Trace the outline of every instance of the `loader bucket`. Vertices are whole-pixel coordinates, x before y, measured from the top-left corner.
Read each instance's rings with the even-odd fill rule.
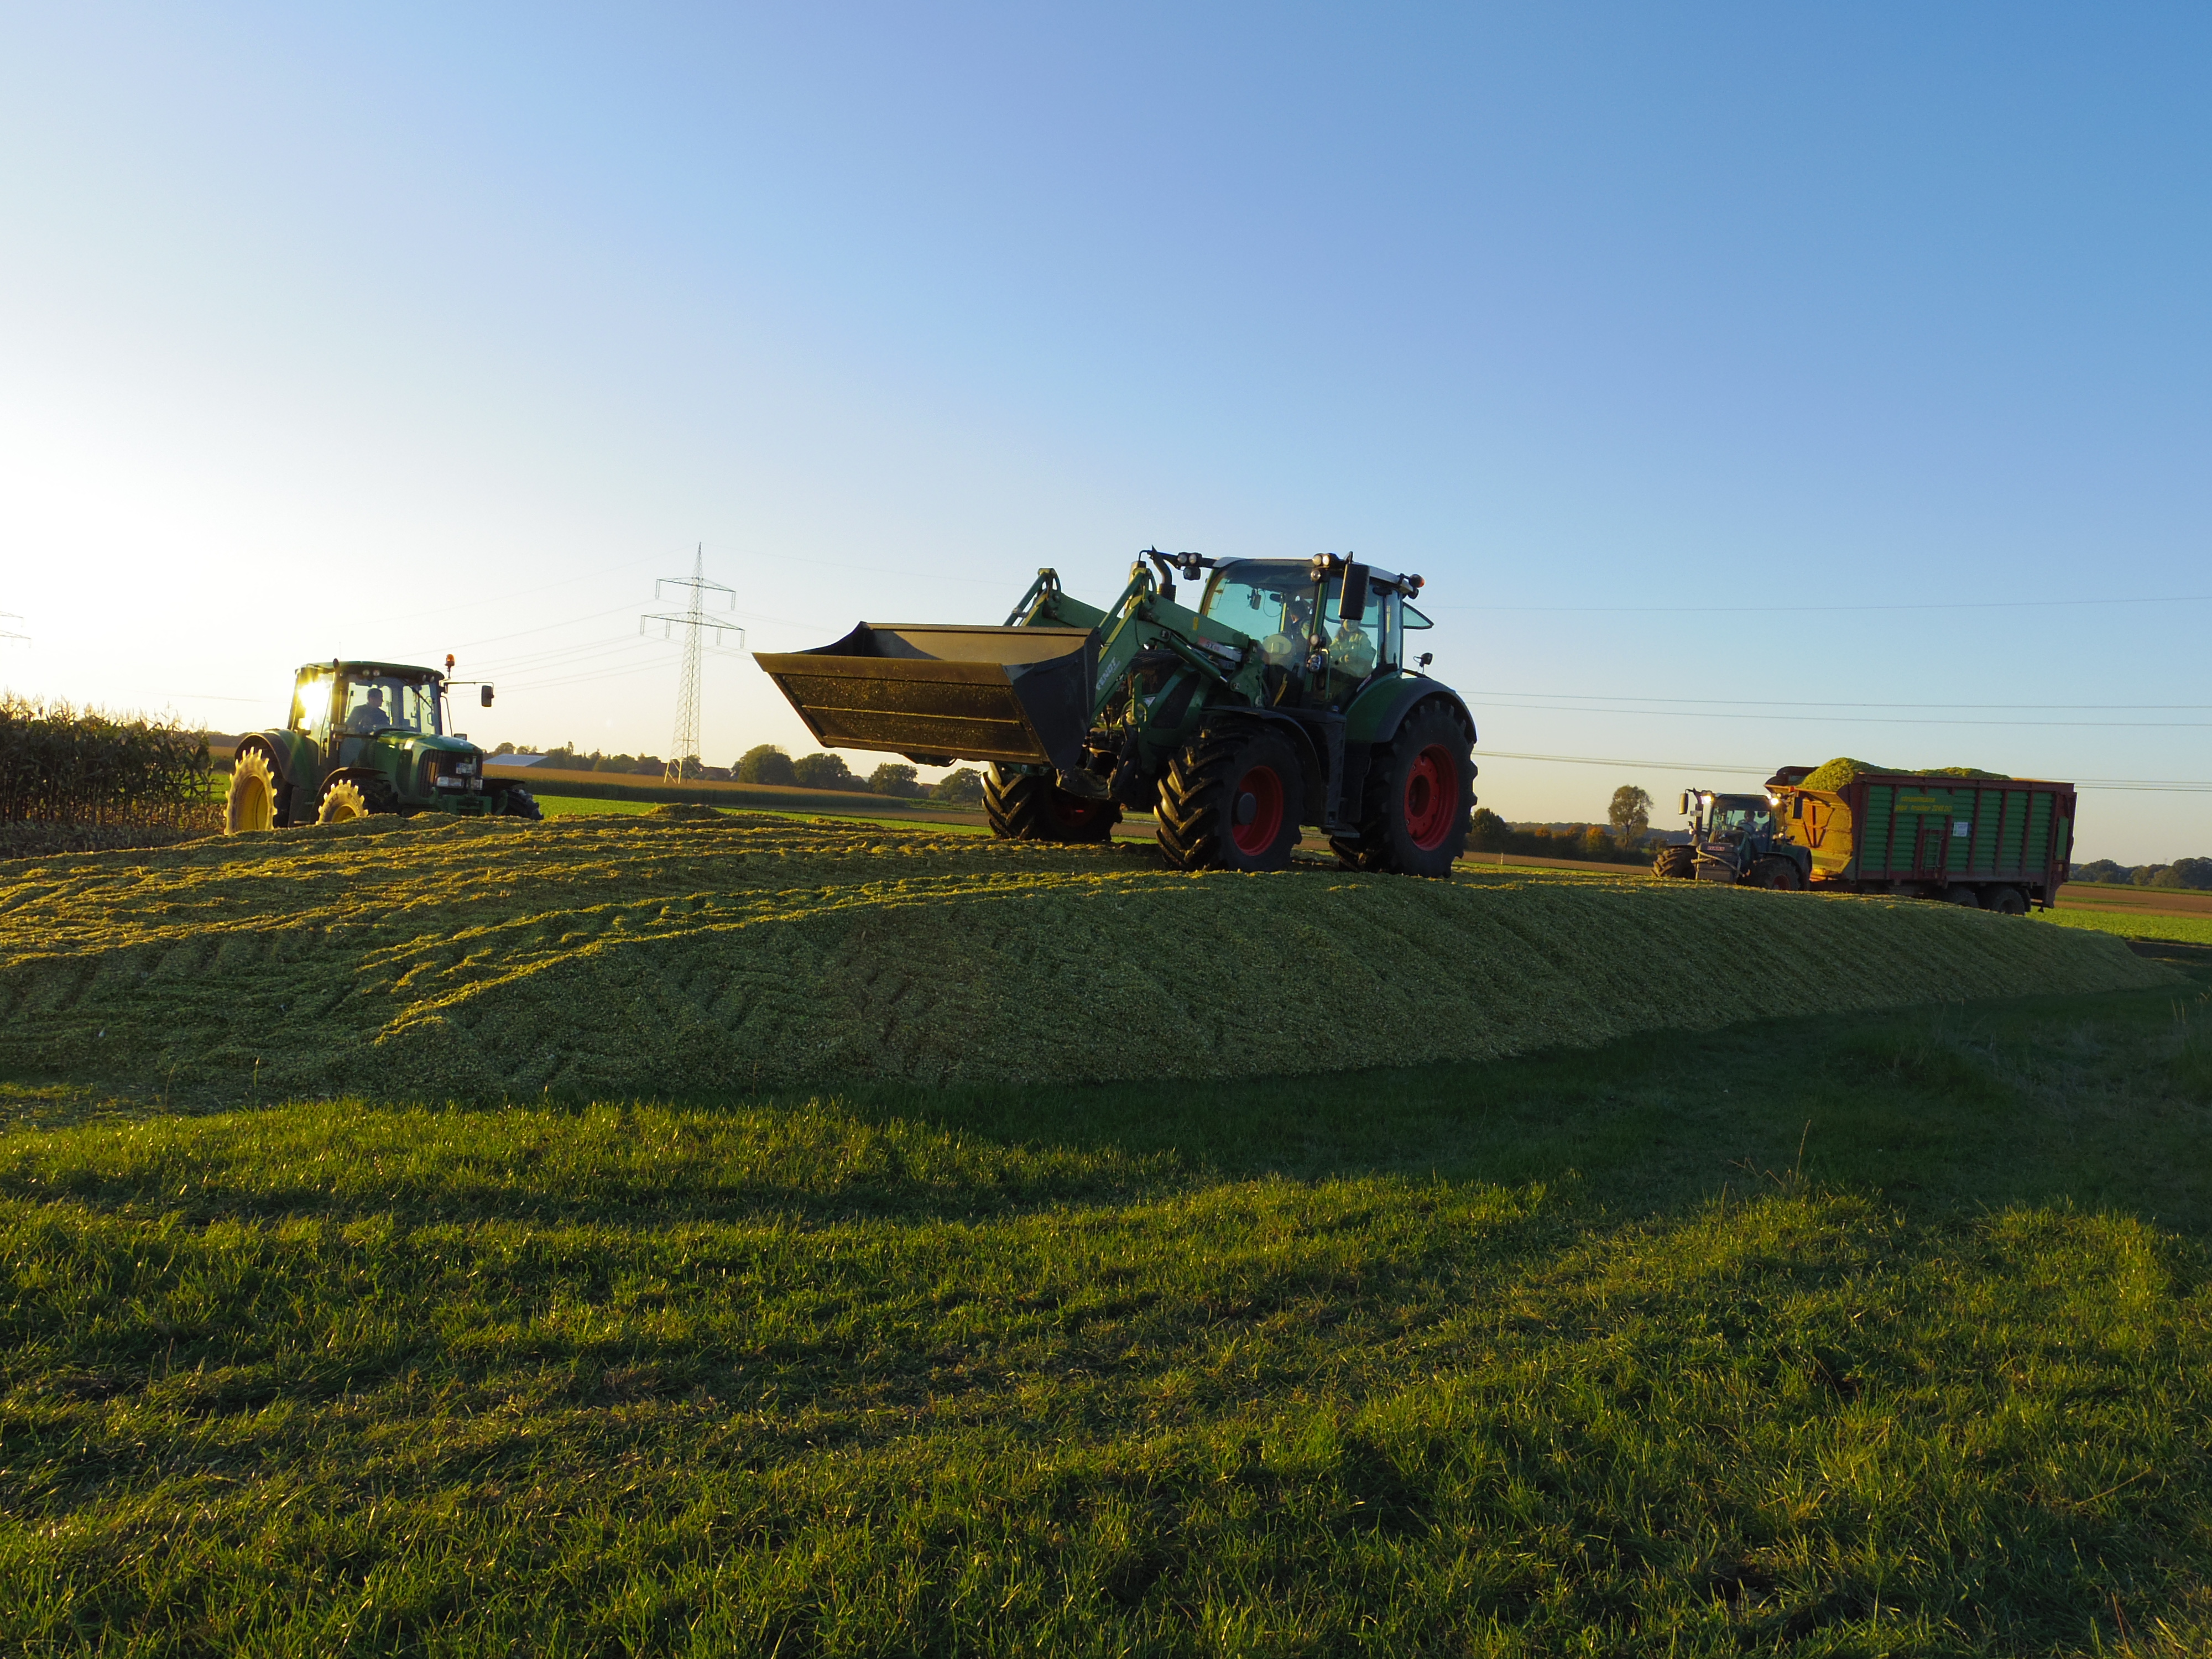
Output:
[[[1079,769],[1090,720],[1099,646],[1091,630],[1062,628],[861,624],[834,644],[799,653],[755,654],[823,746],[889,751],[933,764],[959,759],[1050,765],[1065,771]]]

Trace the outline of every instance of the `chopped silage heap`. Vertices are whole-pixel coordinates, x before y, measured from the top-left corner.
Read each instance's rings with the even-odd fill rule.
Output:
[[[1849,757],[1835,757],[1800,780],[1800,787],[1817,791],[1834,792],[1842,790],[1863,774],[1890,774],[1901,772],[1910,775],[1936,775],[1977,779],[2005,780],[2005,775],[1966,767],[1948,767],[1927,769],[1899,769],[1879,766]]]
[[[0,866],[0,1073],[192,1098],[335,1094],[399,1099],[661,1097],[871,1079],[1030,1081],[1312,1072],[1491,1056],[1726,1018],[2161,983],[2166,974],[2112,939],[1944,906],[1471,867],[1449,884],[1303,868],[1267,876],[1170,872],[1146,846],[1075,848],[745,814],[694,823],[610,817],[545,823],[380,821],[209,840],[159,852],[70,855]],[[1754,1000],[1681,995],[1683,963],[1728,963],[1728,983],[1760,988]]]

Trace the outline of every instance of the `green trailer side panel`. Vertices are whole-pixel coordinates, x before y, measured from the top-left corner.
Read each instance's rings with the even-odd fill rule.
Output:
[[[2033,792],[2027,827],[2026,854],[2023,862],[2025,869],[2038,873],[2046,872],[2049,867],[2053,798],[2050,792],[2040,790]]]
[[[2002,813],[2002,794],[1999,790],[1978,790],[1974,814],[1972,868],[1978,872],[1986,873],[1994,872],[1996,861],[1999,827]]]
[[[1893,791],[1889,786],[1870,786],[1866,789],[1863,832],[1859,840],[1861,873],[1870,875],[1887,873],[1890,867],[1888,853],[1890,844]]]
[[[2001,871],[2009,872],[2019,870],[2025,831],[2027,796],[2024,792],[2013,791],[2005,793],[2003,820],[2001,831],[1998,865]]]
[[[2058,834],[2056,857],[2058,861],[2070,860],[2072,818],[2069,816],[2058,820]]]

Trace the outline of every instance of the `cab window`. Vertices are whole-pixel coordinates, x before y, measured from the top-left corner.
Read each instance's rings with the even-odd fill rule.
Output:
[[[291,731],[311,734],[328,725],[334,676],[330,669],[312,670],[299,676],[289,723]]]

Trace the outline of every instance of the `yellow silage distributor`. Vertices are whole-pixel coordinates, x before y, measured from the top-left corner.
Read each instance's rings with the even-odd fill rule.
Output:
[[[867,1079],[1031,1081],[1316,1072],[1491,1056],[1717,1021],[1713,1001],[1679,995],[1680,964],[1710,963],[1760,984],[1759,1012],[1778,1015],[1967,998],[2139,988],[2163,976],[2115,939],[1931,906],[1476,867],[1437,884],[1310,867],[1258,875],[1169,871],[1149,848],[1000,842],[942,833],[733,814],[708,823],[607,817],[522,827],[494,820],[383,820],[229,836],[152,853],[82,854],[0,865],[0,1071],[21,1081],[69,1079],[184,1101],[334,1094],[402,1099],[665,1097]]]

